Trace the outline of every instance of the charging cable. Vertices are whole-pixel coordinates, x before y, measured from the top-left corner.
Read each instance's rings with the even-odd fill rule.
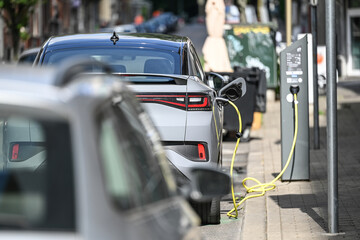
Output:
[[[227,216],[234,218],[238,218],[238,207],[247,200],[251,198],[259,197],[264,195],[266,191],[272,190],[276,187],[275,182],[283,175],[290,163],[293,155],[296,143],[298,132],[298,105],[297,94],[299,91],[299,86],[292,86],[289,90],[293,93],[294,99],[295,123],[295,128],[292,146],[286,163],[284,167],[280,173],[270,182],[266,183],[262,183],[258,180],[256,178],[250,177],[243,179],[242,183],[248,193],[256,193],[258,194],[250,195],[245,197],[240,201],[236,205],[236,200],[234,192],[233,177],[233,167],[236,154],[238,146],[240,142],[241,131],[242,127],[241,116],[239,111],[236,105],[230,101],[229,102],[236,111],[238,115],[239,121],[239,134],[233,154],[232,159],[230,172],[231,178],[231,185],[232,197],[234,208],[227,213]],[[245,185],[247,181],[252,181],[256,183],[256,185],[252,186]],[[235,212],[235,214],[232,213]]]

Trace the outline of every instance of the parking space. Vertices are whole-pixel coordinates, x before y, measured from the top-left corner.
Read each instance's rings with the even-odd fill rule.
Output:
[[[231,194],[230,194],[222,198],[221,203],[221,223],[218,225],[205,225],[200,227],[202,233],[206,239],[211,240],[236,239],[240,239],[240,237],[243,221],[244,212],[242,207],[240,210],[238,219],[230,218],[227,216],[227,212],[234,208]],[[249,150],[249,142],[239,144],[236,157],[234,164],[234,172],[235,194],[237,196],[243,196],[245,193],[244,189],[241,184],[242,180],[246,177],[246,168]],[[230,173],[231,162],[236,142],[235,138],[227,138],[223,143],[223,169]]]

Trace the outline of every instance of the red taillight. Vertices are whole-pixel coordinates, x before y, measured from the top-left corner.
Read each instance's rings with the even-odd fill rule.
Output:
[[[211,110],[211,104],[210,106],[209,96],[205,95],[189,95],[188,98],[188,110]]]
[[[198,144],[198,149],[199,159],[202,160],[206,160],[205,148],[203,144]]]
[[[178,108],[185,110],[194,111],[204,111],[211,110],[211,102],[208,95],[204,94],[191,95],[179,94],[140,94],[136,96],[140,99],[139,100],[145,103],[156,103],[170,106]]]
[[[19,144],[14,144],[12,148],[12,155],[11,160],[17,160],[18,158],[19,148]]]
[[[171,106],[178,107],[178,108],[185,109],[186,107],[186,95],[157,95],[153,94],[155,95],[137,95],[138,98],[143,102],[153,103],[157,103]]]

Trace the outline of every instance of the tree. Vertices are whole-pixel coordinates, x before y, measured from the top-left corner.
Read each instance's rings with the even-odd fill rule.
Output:
[[[7,27],[11,34],[13,46],[12,46],[15,58],[17,57],[19,50],[20,38],[21,34],[21,30],[23,27],[27,27],[29,18],[30,11],[32,10],[33,6],[37,4],[38,0],[0,0],[0,13]]]

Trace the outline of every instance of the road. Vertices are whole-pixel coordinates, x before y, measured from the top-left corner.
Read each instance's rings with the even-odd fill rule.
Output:
[[[232,199],[231,194],[224,197],[221,202],[221,223],[218,225],[209,225],[201,226],[200,229],[205,239],[212,240],[240,239],[241,230],[243,215],[242,208],[239,212],[239,217],[236,219],[231,219],[227,216],[227,212],[233,208],[233,203]],[[246,168],[249,149],[249,143],[240,143],[238,148],[237,153],[234,164],[234,175],[235,195],[239,197],[240,196],[244,196],[245,191],[242,185],[242,179],[246,177]],[[230,167],[233,153],[235,145],[236,144],[235,139],[232,139],[223,141],[223,168],[230,172]]]
[[[207,32],[206,28],[204,24],[199,24],[195,23],[193,24],[188,24],[179,29],[178,30],[175,34],[181,36],[186,36],[190,38],[193,43],[197,53],[199,57],[203,56],[202,52],[202,48],[207,36]]]

